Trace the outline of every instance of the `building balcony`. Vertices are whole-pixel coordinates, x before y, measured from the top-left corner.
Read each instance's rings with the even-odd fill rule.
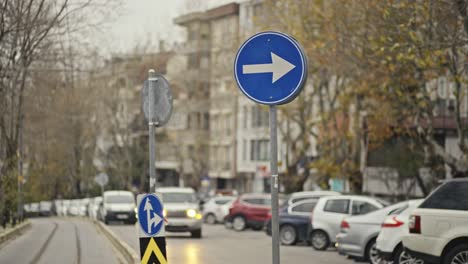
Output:
[[[430,121],[428,120],[421,120],[419,125],[420,125],[425,128],[427,128],[432,125],[432,128],[436,130],[453,130],[457,129],[457,127],[456,120],[454,115],[441,115],[439,116],[433,116]],[[461,117],[461,126],[463,127],[467,127],[468,125],[468,118],[466,117]],[[413,124],[414,127],[417,124]]]
[[[194,40],[189,40],[177,46],[176,52],[184,54],[199,53],[207,53],[211,52],[211,44],[209,40],[207,39],[196,39]]]

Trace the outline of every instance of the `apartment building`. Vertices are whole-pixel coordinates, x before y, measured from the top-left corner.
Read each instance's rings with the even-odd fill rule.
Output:
[[[208,174],[210,149],[209,145],[210,119],[209,112],[211,103],[210,98],[210,73],[211,69],[210,52],[210,24],[206,21],[204,12],[195,12],[175,18],[174,23],[186,29],[186,41],[174,49],[177,56],[169,63],[167,76],[172,85],[177,87],[178,92],[174,99],[174,112],[167,129],[171,138],[176,157],[177,171],[182,176],[179,183],[183,186],[198,187],[202,178],[206,178]]]
[[[110,171],[111,177],[116,177],[129,188],[134,187],[142,189],[148,180],[148,171],[136,171],[138,166],[134,163],[133,150],[137,145],[143,148],[148,147],[148,128],[144,119],[141,104],[141,90],[149,68],[153,68],[163,75],[167,73],[167,64],[175,54],[171,51],[162,50],[156,53],[138,54],[126,54],[114,55],[105,65],[95,78],[100,84],[99,90],[102,101],[96,114],[100,133],[96,140],[96,147],[93,163],[99,170]],[[160,141],[157,150],[157,169],[159,184],[164,185],[174,185],[179,181],[176,172],[171,166],[167,166],[168,160],[172,160],[170,152],[166,151],[168,142]],[[165,131],[158,128],[157,133],[157,139],[165,138]],[[147,153],[140,154],[146,158]]]
[[[211,37],[211,48],[210,55],[211,59],[210,94],[210,118],[212,126],[210,128],[210,165],[209,174],[210,178],[214,180],[216,188],[220,189],[229,188],[237,188],[236,145],[237,141],[236,133],[237,121],[236,117],[238,112],[237,99],[239,95],[238,89],[233,77],[233,62],[239,43],[238,37],[239,13],[239,4],[233,3],[205,11],[206,18],[210,25]]]
[[[231,3],[201,12],[193,12],[176,18],[174,22],[186,29],[186,40],[181,51],[187,59],[187,72],[185,78],[190,78],[194,72],[198,79],[204,81],[209,90],[206,97],[207,101],[203,105],[208,108],[209,131],[207,135],[209,149],[205,151],[204,159],[208,153],[207,173],[199,175],[199,179],[210,179],[210,188],[217,189],[234,188],[242,192],[255,191],[269,191],[269,165],[270,155],[268,107],[256,104],[241,94],[233,77],[233,63],[238,49],[242,42],[257,31],[254,25],[255,17],[261,15],[262,10],[261,1],[255,0],[239,3]],[[280,173],[285,171],[285,159],[287,147],[279,133],[279,147]],[[297,129],[292,125],[291,130]],[[193,89],[190,85],[186,89]]]

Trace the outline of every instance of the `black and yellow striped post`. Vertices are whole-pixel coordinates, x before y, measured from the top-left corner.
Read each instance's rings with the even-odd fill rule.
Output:
[[[139,239],[140,241],[140,250],[141,264],[147,264],[151,263],[162,264],[167,264],[167,260],[166,245],[165,237],[143,237]]]

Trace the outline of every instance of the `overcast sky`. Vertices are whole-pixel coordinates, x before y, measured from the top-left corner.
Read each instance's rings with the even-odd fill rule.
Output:
[[[156,49],[158,41],[161,39],[171,42],[183,40],[183,30],[179,27],[173,25],[172,19],[199,5],[198,3],[207,8],[215,7],[224,4],[232,2],[241,2],[244,0],[123,0],[124,3],[119,11],[119,16],[115,18],[110,22],[104,31],[97,34],[96,39],[101,47],[108,52],[112,53],[131,52],[137,45],[141,47],[147,47],[151,49]]]

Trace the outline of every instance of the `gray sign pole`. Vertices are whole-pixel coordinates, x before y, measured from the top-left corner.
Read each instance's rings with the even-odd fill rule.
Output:
[[[278,166],[277,155],[278,152],[277,147],[277,109],[275,105],[271,105],[270,108],[270,149],[271,183],[271,197],[272,231],[272,256],[273,264],[280,264],[280,254],[279,231],[279,224],[278,217],[279,219],[278,206],[278,191],[279,187],[278,178],[278,171],[277,164]]]
[[[148,92],[149,98],[149,130],[149,168],[150,172],[149,185],[149,193],[156,192],[156,179],[155,158],[156,160],[155,153],[156,149],[155,132],[155,127],[157,126],[157,122],[155,120],[155,110],[154,112],[155,104],[155,97],[154,97],[156,86],[157,79],[155,70],[150,69],[148,73],[149,79],[149,94]]]

